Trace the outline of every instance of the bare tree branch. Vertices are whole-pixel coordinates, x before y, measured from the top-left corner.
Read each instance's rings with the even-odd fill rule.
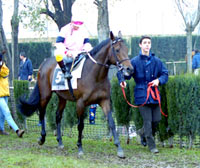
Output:
[[[175,2],[182,17],[186,26],[187,26],[187,22],[185,17],[184,14],[180,1],[181,0],[175,0]],[[182,0],[182,1],[183,1],[184,0]]]
[[[200,20],[200,0],[198,0],[198,6],[196,19],[193,25],[193,27],[196,27],[198,24]]]

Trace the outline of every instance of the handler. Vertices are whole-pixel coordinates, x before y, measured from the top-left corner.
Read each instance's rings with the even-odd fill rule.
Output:
[[[151,38],[148,36],[142,36],[139,42],[139,46],[141,50],[138,56],[134,57],[131,61],[132,65],[134,69],[134,74],[131,76],[123,76],[122,72],[118,70],[117,76],[121,87],[125,88],[126,84],[125,79],[130,80],[132,76],[133,77],[135,81],[136,85],[134,90],[135,104],[137,105],[141,105],[145,103],[147,96],[147,90],[148,84],[152,84],[152,86],[156,86],[164,84],[168,81],[168,71],[160,59],[150,52],[151,46]],[[159,152],[157,148],[156,149],[155,139],[154,139],[156,128],[158,124],[161,119],[161,112],[159,106],[158,101],[153,99],[151,95],[150,95],[145,105],[144,106],[140,106],[139,109],[141,115],[143,119],[143,126],[139,133],[142,139],[141,138],[141,141],[145,147],[145,141],[146,141],[150,151],[153,153],[157,153]],[[142,138],[145,137],[144,139]]]

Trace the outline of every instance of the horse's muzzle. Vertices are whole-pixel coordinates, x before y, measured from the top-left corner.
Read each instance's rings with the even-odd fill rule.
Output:
[[[134,72],[134,69],[130,67],[126,67],[128,68],[124,68],[123,71],[123,72],[125,76],[132,76]]]

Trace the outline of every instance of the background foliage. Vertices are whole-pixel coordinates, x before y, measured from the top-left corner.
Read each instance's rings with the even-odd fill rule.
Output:
[[[20,103],[19,102],[20,97],[25,97],[27,98],[29,94],[29,81],[23,80],[15,80],[13,81],[14,87],[14,97],[16,105]],[[18,125],[19,125],[21,128],[24,122],[25,125],[25,117],[19,112],[18,108],[16,108],[17,120]]]
[[[156,54],[162,61],[174,61],[185,60],[186,52],[186,36],[152,36],[152,52]],[[30,42],[28,43],[19,43],[19,52],[24,51],[26,52],[27,57],[31,59],[33,64],[33,68],[37,69],[43,61],[44,59],[48,57],[53,56],[52,42]],[[124,39],[126,44],[130,50],[129,52],[130,58],[134,57],[134,56],[138,55],[140,49],[139,48],[139,41],[140,37],[127,37],[125,38]],[[200,47],[200,41],[198,37],[199,36],[193,36],[193,45],[196,41],[196,45]],[[90,39],[92,46],[96,46],[98,43],[98,39],[94,38]]]

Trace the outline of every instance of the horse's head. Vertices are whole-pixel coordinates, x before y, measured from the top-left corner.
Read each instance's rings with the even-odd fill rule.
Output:
[[[112,32],[110,32],[111,46],[111,56],[109,61],[111,62],[109,63],[116,65],[118,69],[122,71],[124,75],[128,76],[132,74],[133,74],[133,69],[132,65],[128,56],[128,49],[124,43],[123,39],[122,41],[122,36],[120,31],[119,30],[118,37],[115,37]]]

